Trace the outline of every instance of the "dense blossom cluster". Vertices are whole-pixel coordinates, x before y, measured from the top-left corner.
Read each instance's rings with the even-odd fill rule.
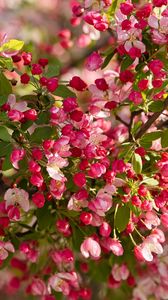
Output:
[[[102,299],[111,299],[111,292],[126,287],[128,294],[133,300],[168,299],[167,269],[168,250],[166,244],[166,232],[168,228],[168,151],[167,108],[168,104],[167,91],[168,74],[167,55],[168,29],[168,13],[167,0],[139,1],[126,1],[115,6],[112,0],[93,1],[85,0],[80,4],[75,1],[72,6],[72,26],[83,23],[83,44],[87,47],[86,36],[95,36],[97,31],[103,34],[110,34],[110,46],[105,52],[94,50],[85,60],[84,67],[89,75],[86,79],[80,73],[65,81],[64,75],[58,74],[56,66],[50,65],[50,58],[41,57],[35,62],[32,53],[23,49],[23,42],[16,40],[7,40],[6,36],[2,39],[0,49],[0,146],[1,178],[4,188],[0,204],[0,287],[9,293],[14,293],[23,288],[28,295],[36,296],[42,300],[53,300],[62,295],[68,300],[93,299],[95,290],[91,288],[97,275],[105,284],[100,292]],[[58,33],[58,42],[66,50],[73,45],[70,31],[66,28]]]

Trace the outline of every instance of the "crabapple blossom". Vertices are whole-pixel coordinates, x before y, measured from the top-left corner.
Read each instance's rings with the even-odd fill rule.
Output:
[[[82,254],[85,258],[89,258],[90,255],[93,259],[97,259],[99,258],[101,253],[101,249],[99,243],[95,240],[92,238],[90,237],[86,239],[81,245],[80,249]]]
[[[6,208],[7,208],[11,205],[13,205],[18,204],[26,213],[29,209],[29,195],[25,190],[18,188],[11,188],[6,191],[4,196],[5,204]]]

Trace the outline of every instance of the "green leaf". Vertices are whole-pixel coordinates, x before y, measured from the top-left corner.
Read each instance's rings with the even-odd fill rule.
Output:
[[[0,127],[0,140],[2,140],[8,142],[11,140],[11,137],[7,129],[5,128],[7,127],[1,126]]]
[[[72,230],[73,232],[72,237],[72,241],[73,249],[77,250],[78,252],[79,250],[81,245],[84,239],[84,234],[82,234],[81,230],[73,224],[71,223]]]
[[[8,69],[10,72],[13,68],[13,62],[11,58],[9,57],[10,58],[4,57],[0,57],[0,66],[5,69]]]
[[[139,140],[141,146],[147,149],[151,147],[152,145],[152,141],[156,140],[161,137],[162,133],[162,131],[158,131],[154,132],[146,133],[140,140],[140,142]]]
[[[12,39],[8,42],[3,44],[0,48],[0,50],[1,52],[6,51],[17,51],[21,50],[24,44],[24,42],[19,40],[13,39]]]
[[[48,69],[45,74],[46,77],[55,77],[59,75],[60,73],[60,63],[57,59],[53,59],[55,60],[51,60],[53,61],[49,64]]]
[[[40,112],[39,116],[38,114],[38,120],[37,118],[36,124],[41,125],[41,124],[45,124],[49,123],[50,118],[50,114],[49,111],[44,111],[46,112]]]
[[[119,232],[120,232],[124,231],[129,221],[130,217],[130,209],[126,206],[123,206],[119,207],[115,216],[114,224],[118,231]]]
[[[161,137],[161,144],[163,148],[164,148],[168,147],[168,129],[167,129],[163,131]]]
[[[109,54],[107,55],[101,67],[101,69],[103,69],[108,65],[115,53],[115,50],[114,50]]]
[[[121,71],[123,71],[127,69],[133,62],[135,60],[133,60],[128,56],[127,56],[122,60],[121,67]]]
[[[54,224],[55,220],[55,218],[51,213],[50,206],[51,204],[47,202],[46,202],[44,206],[45,207],[39,208],[37,209],[35,213],[36,214],[38,226],[40,230],[47,229],[53,224]]]
[[[55,132],[53,131],[54,129],[48,126],[43,126],[45,127],[40,127],[36,128],[34,132],[33,133],[30,138],[31,142],[36,142],[38,143],[42,141],[42,140],[49,139],[52,135]]]
[[[162,111],[164,106],[164,102],[162,101],[153,101],[149,106],[149,110],[153,112],[158,112]]]
[[[132,157],[132,162],[133,168],[136,174],[140,174],[142,170],[142,160],[140,155],[136,153],[134,153]]]
[[[12,89],[11,85],[9,81],[4,75],[1,71],[0,74],[0,105],[3,105],[7,99],[8,95],[12,93]]]
[[[59,85],[55,92],[53,93],[54,95],[59,96],[63,98],[71,97],[75,97],[76,99],[76,94],[72,92],[69,88],[64,85]]]
[[[4,157],[8,154],[10,154],[13,148],[11,144],[11,143],[3,141],[0,141],[0,157]]]
[[[144,179],[143,180],[141,183],[146,184],[150,186],[157,186],[158,185],[158,181],[157,180],[153,178],[148,178],[148,177]]]
[[[107,10],[107,15],[110,16],[112,16],[113,17],[117,8],[122,1],[123,0],[116,0],[112,1],[112,3],[108,11]]]
[[[6,171],[12,169],[13,167],[10,160],[10,154],[8,154],[7,156],[6,154],[5,160],[3,162],[2,167],[2,171]]]

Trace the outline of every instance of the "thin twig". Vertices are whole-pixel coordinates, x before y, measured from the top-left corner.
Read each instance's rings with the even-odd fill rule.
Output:
[[[167,97],[164,103],[163,109],[159,112],[155,112],[148,120],[140,129],[136,135],[135,134],[135,138],[136,140],[142,137],[143,135],[151,126],[158,118],[162,113],[168,105],[168,97]]]

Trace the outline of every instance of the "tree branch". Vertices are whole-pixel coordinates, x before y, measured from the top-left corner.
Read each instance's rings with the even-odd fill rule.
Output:
[[[143,135],[151,126],[158,118],[162,113],[168,105],[168,97],[167,97],[164,103],[163,109],[159,112],[155,112],[148,120],[141,128],[137,134],[136,133],[135,138],[136,140],[142,137]]]

